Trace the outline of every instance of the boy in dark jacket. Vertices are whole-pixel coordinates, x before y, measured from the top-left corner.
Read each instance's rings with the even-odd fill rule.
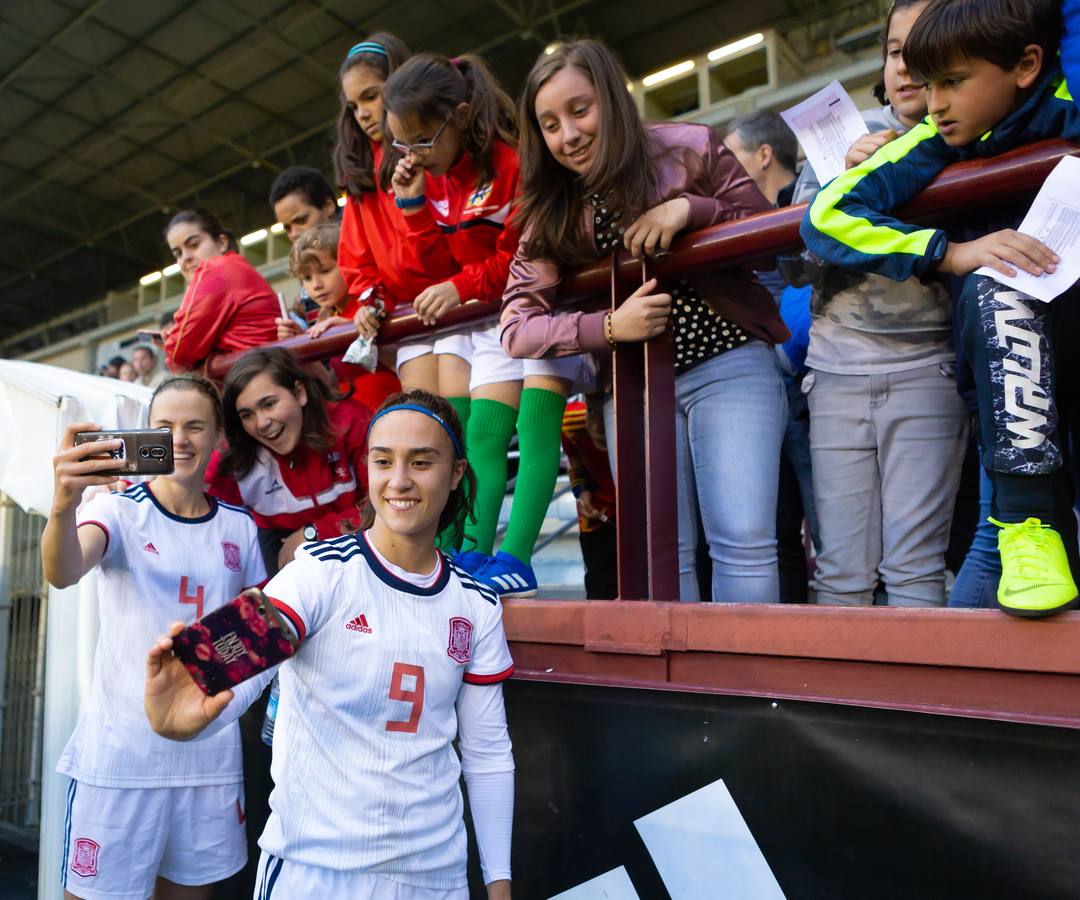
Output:
[[[1056,61],[1062,28],[1060,0],[932,0],[914,26],[903,49],[906,65],[927,82],[929,117],[862,164],[838,176],[817,195],[801,226],[808,249],[830,262],[902,279],[936,270],[965,278],[957,326],[977,384],[983,464],[994,482],[994,511],[1003,568],[997,602],[1006,613],[1042,617],[1073,606],[1079,597],[1069,566],[1079,569],[1071,483],[1062,468],[1062,412],[1070,413],[1077,355],[1061,342],[1080,325],[1080,294],[1074,289],[1048,305],[974,271],[985,266],[1009,276],[1018,268],[1037,276],[1054,270],[1060,259],[1038,240],[1006,228],[967,242],[951,242],[944,231],[903,224],[889,214],[921,191],[947,165],[958,160],[989,157],[1033,141],[1053,137],[1080,138],[1080,114]]]

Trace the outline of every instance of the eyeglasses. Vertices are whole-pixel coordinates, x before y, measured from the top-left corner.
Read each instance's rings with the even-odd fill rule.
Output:
[[[414,144],[407,144],[395,140],[391,142],[391,146],[397,151],[404,155],[412,154],[416,156],[429,156],[434,150],[434,146],[442,132],[450,122],[449,116],[435,133],[433,137],[428,141],[419,142]]]

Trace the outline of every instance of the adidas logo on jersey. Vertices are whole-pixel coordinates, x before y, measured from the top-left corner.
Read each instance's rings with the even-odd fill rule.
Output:
[[[147,552],[151,553],[155,555],[160,555],[159,552],[153,544],[152,542],[149,542],[142,548]]]
[[[369,626],[365,615],[361,614],[346,624],[346,629],[368,634],[372,634],[372,630]]]

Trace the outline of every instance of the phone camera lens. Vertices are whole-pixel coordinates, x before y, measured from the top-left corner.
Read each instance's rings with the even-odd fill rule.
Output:
[[[147,460],[150,456],[150,450],[146,447],[141,447],[140,450],[140,457]]]

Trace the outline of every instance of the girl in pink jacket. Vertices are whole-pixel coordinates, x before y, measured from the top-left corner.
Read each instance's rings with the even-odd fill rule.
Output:
[[[726,269],[661,285],[651,278],[615,310],[554,313],[553,306],[564,269],[606,257],[622,247],[639,257],[666,251],[677,234],[764,211],[770,207],[739,163],[707,126],[680,124],[644,126],[626,89],[627,75],[608,49],[595,41],[581,40],[561,45],[539,57],[530,73],[520,105],[521,219],[524,234],[511,267],[501,320],[503,345],[512,356],[534,358],[609,352],[621,343],[646,341],[672,327],[675,352],[679,527],[680,591],[683,602],[699,600],[695,560],[699,514],[710,550],[713,601],[774,602],[779,598],[775,522],[779,453],[786,417],[784,391],[771,345],[788,337],[773,300],[747,267]]]

